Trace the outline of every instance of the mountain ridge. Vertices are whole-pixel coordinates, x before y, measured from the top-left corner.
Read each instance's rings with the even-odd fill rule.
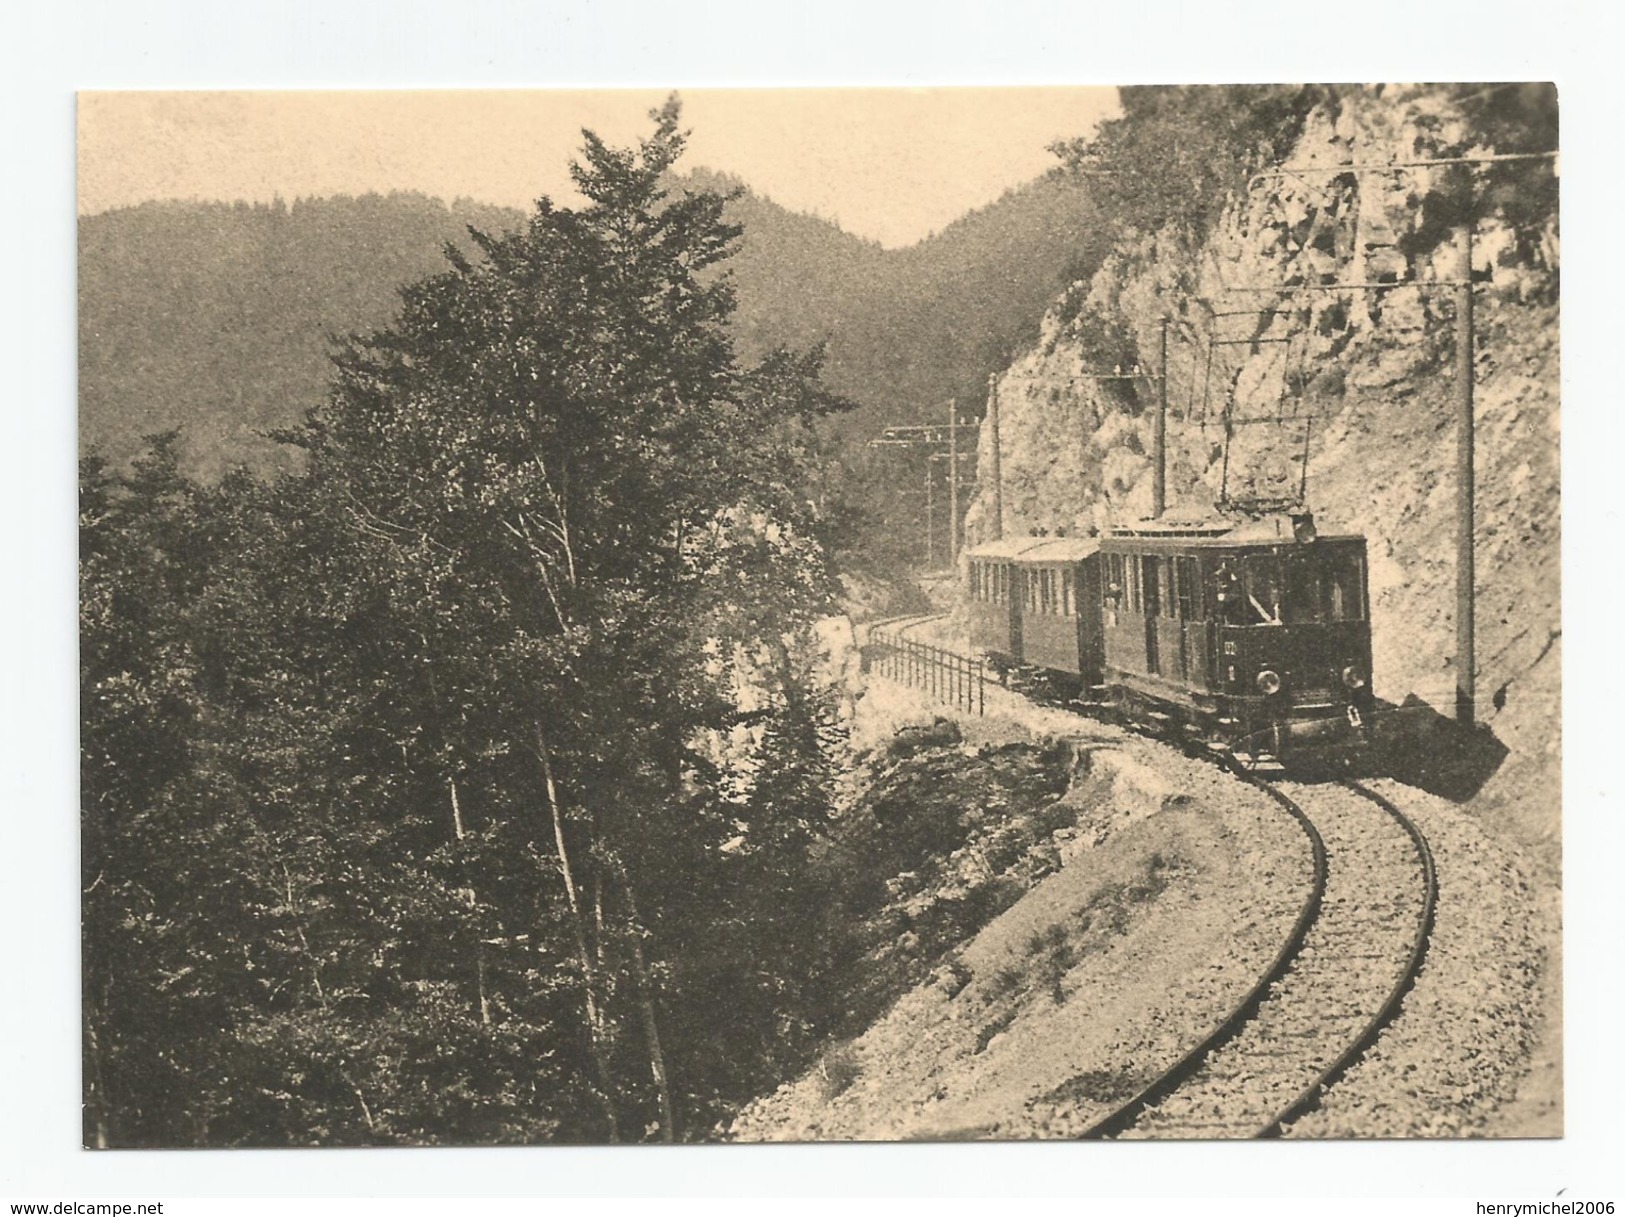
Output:
[[[497,232],[523,224],[526,213],[464,199],[447,202],[412,191],[271,202],[152,201],[79,217],[80,447],[122,464],[141,450],[144,435],[179,427],[188,470],[211,478],[240,463],[263,473],[295,466],[263,433],[293,424],[325,394],[333,337],[377,328],[394,317],[401,287],[443,268],[446,243],[472,253],[467,226]],[[1033,334],[1066,269],[1092,269],[1101,256],[1081,185],[1054,172],[1018,187],[915,245],[890,251],[821,217],[795,212],[755,192],[734,176],[702,168],[674,178],[676,187],[737,191],[727,213],[745,232],[728,267],[740,299],[732,329],[742,362],[780,346],[827,345],[826,379],[859,405],[840,425],[849,438],[873,433],[882,423],[933,419],[949,395],[979,397],[984,378]]]

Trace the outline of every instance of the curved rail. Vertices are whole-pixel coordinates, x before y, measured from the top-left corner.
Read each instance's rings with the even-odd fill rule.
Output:
[[[881,629],[893,629],[899,632],[916,627],[928,621],[942,619],[948,615],[944,613],[915,613],[877,619],[862,624],[866,634]]]
[[[1238,763],[1233,754],[1216,756],[1199,751],[1179,739],[1188,755],[1207,755],[1281,805],[1297,821],[1311,843],[1314,873],[1310,892],[1289,935],[1266,972],[1218,1027],[1151,1083],[1077,1135],[1077,1140],[1115,1137],[1135,1127],[1142,1117],[1194,1078],[1208,1060],[1238,1037],[1258,1015],[1272,988],[1292,971],[1321,913],[1329,875],[1328,853],[1323,837],[1304,810],[1292,798]],[[1413,849],[1422,880],[1422,900],[1405,963],[1384,1002],[1342,1051],[1266,1124],[1250,1135],[1256,1138],[1279,1138],[1294,1121],[1319,1107],[1327,1092],[1364,1056],[1398,1015],[1424,964],[1436,913],[1438,887],[1436,867],[1429,845],[1417,825],[1392,802],[1354,780],[1342,778],[1336,784],[1379,808],[1404,831]],[[894,619],[887,623],[900,633],[943,615],[927,614]],[[1058,707],[1081,714],[1077,705]],[[1040,695],[1033,700],[1055,704]]]
[[[1329,873],[1327,854],[1322,837],[1302,809],[1291,798],[1256,778],[1243,776],[1243,780],[1268,794],[1294,818],[1310,842],[1313,862],[1311,889],[1289,935],[1267,971],[1215,1031],[1205,1038],[1150,1084],[1079,1134],[1076,1140],[1111,1138],[1131,1126],[1147,1108],[1163,1100],[1196,1073],[1208,1057],[1230,1040],[1254,1017],[1269,991],[1292,967],[1312,926],[1319,915]]]
[[[1415,941],[1405,967],[1386,1001],[1351,1045],[1329,1067],[1268,1125],[1256,1135],[1261,1138],[1282,1137],[1287,1125],[1316,1108],[1328,1089],[1362,1058],[1400,1011],[1405,997],[1414,985],[1424,963],[1435,919],[1438,890],[1436,866],[1430,846],[1416,824],[1392,802],[1357,782],[1345,779],[1339,784],[1377,805],[1395,819],[1411,838],[1422,870],[1424,891],[1423,905],[1418,915]]]
[[[1319,1106],[1330,1088],[1362,1058],[1398,1014],[1423,965],[1434,922],[1438,890],[1436,870],[1429,845],[1417,826],[1393,803],[1356,782],[1345,780],[1338,785],[1373,805],[1405,832],[1421,877],[1422,897],[1412,930],[1396,944],[1403,950],[1403,965],[1380,1007],[1286,1105],[1250,1134],[1245,1131],[1249,1102],[1240,1094],[1233,1095],[1241,1107],[1206,1107],[1237,1079],[1235,1062],[1221,1063],[1226,1054],[1240,1053],[1236,1060],[1258,1059],[1261,1047],[1279,1039],[1281,1025],[1300,1021],[1312,1026],[1316,1018],[1315,987],[1290,996],[1274,987],[1292,972],[1311,933],[1348,938],[1348,927],[1314,930],[1326,889],[1328,860],[1323,837],[1302,808],[1284,792],[1249,776],[1243,779],[1266,792],[1296,817],[1315,843],[1315,893],[1267,973],[1217,1029],[1138,1094],[1083,1131],[1082,1139],[1125,1135],[1202,1135],[1214,1116],[1237,1129],[1229,1134],[1276,1139],[1295,1121]],[[1171,1099],[1184,1106],[1205,1105],[1195,1125],[1185,1115],[1169,1115],[1163,1103]],[[1262,1012],[1266,999],[1282,1002],[1268,1018]],[[1346,837],[1352,826],[1339,820],[1339,832]],[[1326,960],[1317,960],[1309,971],[1326,967]],[[1262,1120],[1269,1107],[1253,1116]],[[1251,1034],[1255,1043],[1242,1044]]]

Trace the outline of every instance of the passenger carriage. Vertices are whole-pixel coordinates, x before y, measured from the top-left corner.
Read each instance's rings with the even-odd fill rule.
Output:
[[[968,552],[970,638],[973,646],[1003,660],[1014,661],[1077,677],[1086,684],[1098,683],[1103,655],[1100,629],[1099,540],[1092,537],[1029,537],[991,542]]]

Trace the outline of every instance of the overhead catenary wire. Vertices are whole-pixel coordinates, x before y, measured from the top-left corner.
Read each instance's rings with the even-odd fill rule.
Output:
[[[1352,162],[1300,165],[1285,165],[1254,173],[1249,180],[1248,188],[1258,181],[1279,177],[1300,177],[1306,174],[1328,174],[1336,176],[1349,172],[1403,171],[1449,165],[1473,165],[1542,160],[1556,160],[1560,154],[1557,150],[1421,159],[1405,161],[1369,162]]]

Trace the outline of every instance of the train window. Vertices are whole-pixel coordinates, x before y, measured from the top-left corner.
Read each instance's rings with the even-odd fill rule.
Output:
[[[1170,558],[1161,558],[1156,561],[1156,572],[1158,587],[1158,602],[1160,615],[1165,618],[1174,619],[1179,615],[1179,606],[1174,587],[1174,560]]]
[[[1240,582],[1241,617],[1246,625],[1282,625],[1283,582],[1280,561],[1274,554],[1254,554],[1242,559]]]
[[[1174,560],[1179,614],[1180,618],[1189,621],[1198,619],[1201,615],[1200,587],[1197,564],[1194,558],[1180,557]]]
[[[1334,621],[1365,620],[1365,576],[1363,555],[1353,549],[1333,552],[1326,565],[1327,587],[1327,619]]]
[[[1134,565],[1140,577],[1137,589],[1143,615],[1153,617],[1160,615],[1159,598],[1160,585],[1158,568],[1161,564],[1161,560],[1149,555],[1135,559]]]
[[[1222,560],[1214,574],[1214,592],[1215,614],[1223,624],[1235,626],[1245,625],[1254,619],[1252,609],[1247,603],[1242,581],[1238,572],[1240,563],[1230,560]]]
[[[1143,612],[1141,569],[1140,561],[1127,556],[1124,561],[1126,610],[1131,614],[1137,615]]]
[[[1062,572],[1061,597],[1061,612],[1063,616],[1069,618],[1074,615],[1075,599],[1075,574],[1070,568]]]
[[[1296,556],[1287,563],[1288,583],[1284,620],[1289,624],[1307,624],[1325,620],[1324,603],[1326,596],[1324,573],[1316,561]]]
[[[1323,622],[1360,620],[1364,618],[1363,564],[1357,551],[1333,549],[1295,557],[1288,567],[1289,578],[1287,616],[1289,623]]]

